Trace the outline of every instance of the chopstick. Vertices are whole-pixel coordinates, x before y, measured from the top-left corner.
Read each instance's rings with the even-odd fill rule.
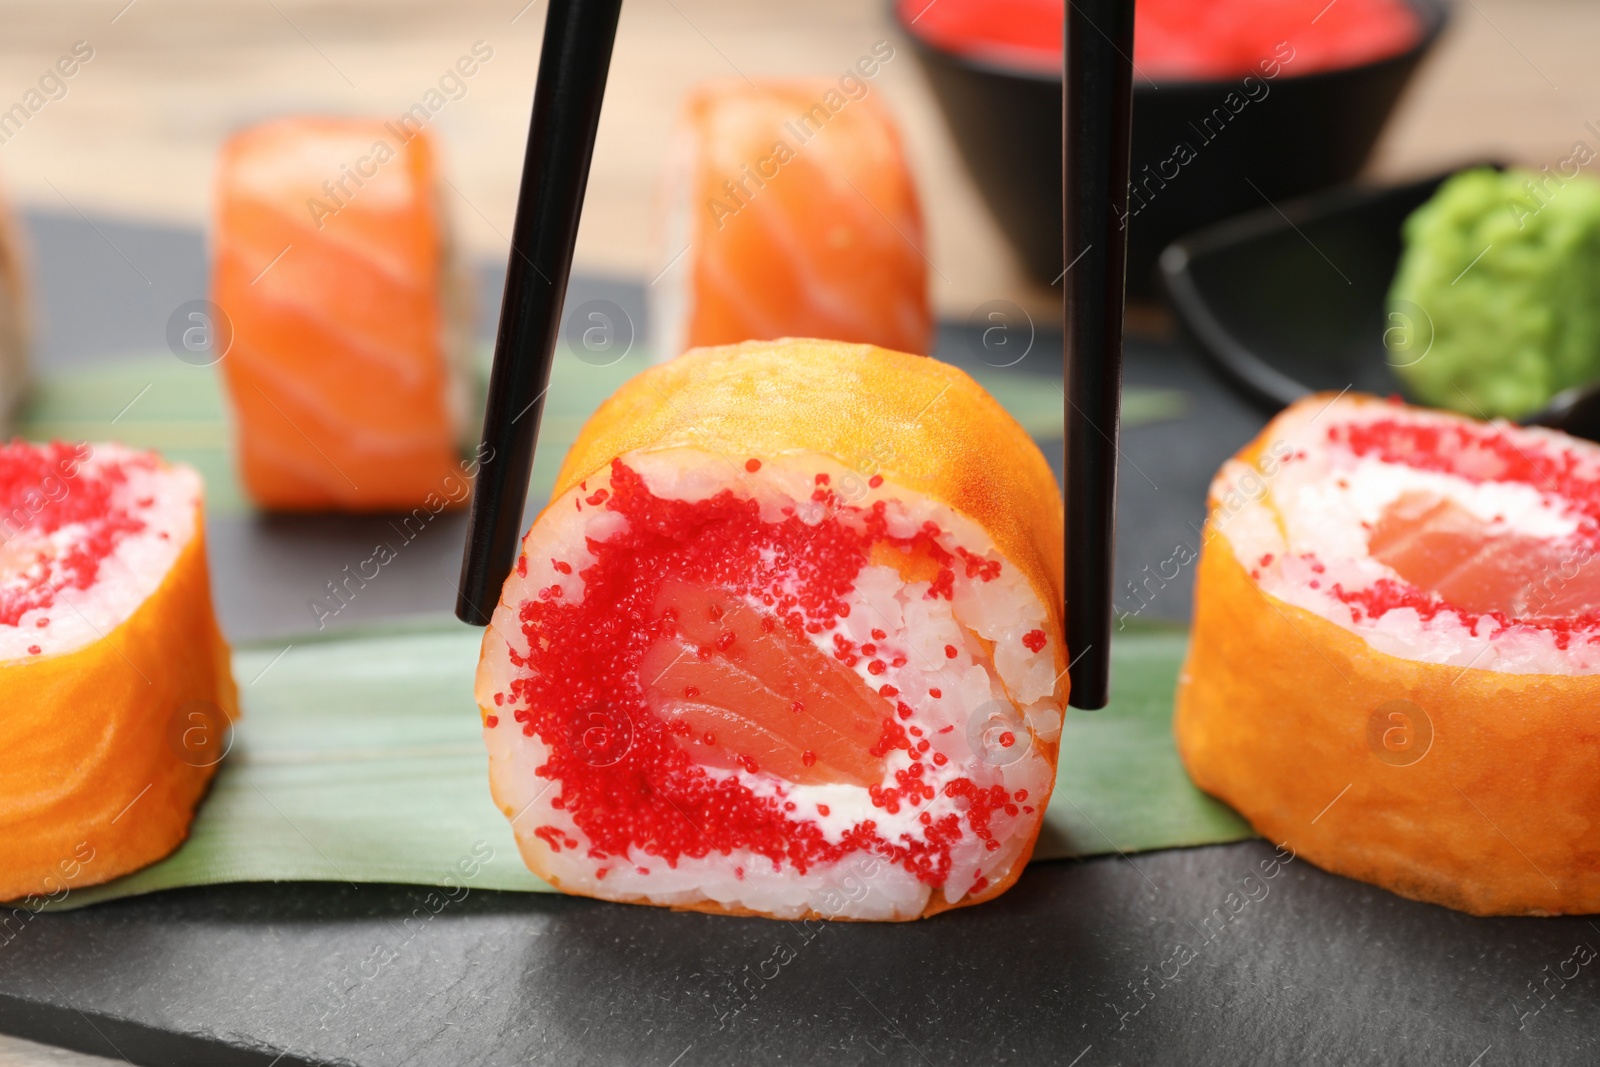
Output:
[[[551,0],[546,20],[483,427],[479,472],[471,504],[456,615],[466,623],[486,626],[516,556],[542,410],[549,379],[619,14],[622,0]]]
[[[1125,273],[1130,136],[1134,0],[1069,0],[1065,17],[1063,136],[1065,294],[1066,459],[1065,606],[1071,706],[1085,709],[1103,708],[1108,702]]]
[[[1069,0],[1065,22],[1063,136],[1065,285],[1066,375],[1066,617],[1073,707],[1100,708],[1107,702],[1125,267],[1133,28],[1133,0]],[[522,515],[620,7],[622,0],[552,0],[546,23],[482,438],[480,471],[471,506],[456,615],[469,624],[486,625],[516,554]]]

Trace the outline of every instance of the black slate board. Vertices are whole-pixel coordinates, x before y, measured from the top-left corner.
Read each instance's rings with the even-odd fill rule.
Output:
[[[0,1028],[145,1064],[339,1064],[867,1064],[1047,1063],[1093,1067],[1109,1064],[1593,1064],[1600,1017],[1592,963],[1539,1013],[1528,985],[1556,971],[1578,943],[1600,944],[1600,935],[1586,920],[1473,919],[1323,874],[1301,861],[1289,863],[1231,920],[1225,902],[1274,850],[1260,843],[1036,866],[996,903],[904,926],[836,923],[816,927],[685,914],[539,895],[476,893],[423,921],[425,890],[350,886],[241,886],[177,891],[34,920],[0,963]],[[1195,954],[1169,982],[1158,976],[1182,940]]]
[[[1578,945],[1600,946],[1600,926],[1586,919],[1478,919],[1411,902],[1291,861],[1234,915],[1228,898],[1274,851],[1259,842],[1035,866],[998,902],[911,925],[834,924],[823,927],[688,915],[539,895],[476,892],[432,915],[422,888],[309,884],[231,886],[170,892],[26,920],[0,949],[0,1031],[145,1064],[565,1064],[884,1063],[1227,1064],[1246,1063],[1589,1064],[1600,1060],[1600,974],[1570,962]],[[42,359],[53,364],[162,347],[166,315],[204,289],[203,249],[198,233],[30,215],[48,328]],[[1208,477],[1264,421],[1173,342],[1132,341],[1127,381],[1185,390],[1192,400],[1186,417],[1130,430],[1124,438],[1118,588],[1196,538]],[[368,539],[361,519],[218,518],[209,531],[221,615],[236,640],[303,629],[304,605],[281,589],[313,587]],[[352,605],[350,625],[401,612],[447,610],[459,561],[460,527],[440,522],[434,538],[403,559],[404,577]],[[1151,600],[1141,619],[1186,619],[1190,594],[1185,573]],[[1043,331],[1017,372],[1059,377],[1060,334]],[[982,361],[975,327],[952,326],[942,333],[940,355],[960,364]],[[643,317],[639,287],[579,279],[573,299],[601,294]]]

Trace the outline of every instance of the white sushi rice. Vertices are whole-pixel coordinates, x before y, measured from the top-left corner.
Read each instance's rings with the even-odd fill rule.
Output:
[[[15,626],[0,625],[0,661],[29,660],[71,652],[108,637],[156,591],[197,530],[203,486],[199,476],[191,467],[158,463],[154,466],[126,465],[127,481],[113,487],[112,502],[143,522],[144,529],[123,535],[109,555],[100,561],[94,582],[88,589],[58,588],[50,605],[25,612]],[[58,558],[83,541],[89,530],[85,524],[67,524],[46,535],[26,520],[26,502],[11,514],[0,551],[0,587],[20,588],[40,572],[41,560]],[[111,463],[148,455],[119,444],[98,443],[81,447],[80,455],[88,454],[70,478],[57,471],[53,480],[42,480],[38,492],[62,499],[104,476],[104,469]]]
[[[1002,560],[999,575],[987,583],[956,568],[953,599],[928,598],[929,582],[907,582],[892,568],[869,565],[859,576],[837,629],[812,636],[815,646],[831,655],[835,632],[859,643],[873,641],[886,664],[901,656],[905,664],[870,676],[865,657],[854,668],[872,689],[891,683],[915,713],[901,725],[918,727],[934,747],[921,759],[935,799],[891,813],[873,804],[866,789],[844,784],[800,785],[762,772],[711,771],[738,779],[756,795],[782,795],[797,805],[793,818],[812,820],[831,843],[868,818],[887,841],[922,840],[921,814],[960,816],[965,833],[950,849],[951,870],[940,892],[955,903],[982,877],[992,884],[1006,876],[1043,815],[1053,782],[1053,765],[1042,748],[1059,738],[1062,710],[1054,641],[1032,654],[1022,643],[1023,634],[1046,627],[1046,608],[1021,573]],[[488,632],[477,682],[477,702],[501,715],[499,727],[485,729],[494,796],[512,821],[524,857],[572,891],[613,899],[685,905],[707,902],[789,918],[810,914],[866,919],[905,918],[921,913],[936,890],[903,868],[859,852],[801,873],[749,851],[679,858],[675,866],[636,850],[626,858],[589,859],[584,835],[567,812],[551,805],[562,788],[537,774],[549,751],[538,736],[528,736],[511,720],[516,706],[492,703],[523,669],[512,666],[506,643],[525,655],[526,639],[516,620],[518,604],[557,583],[567,603],[584,597],[583,569],[595,562],[585,540],[607,541],[628,522],[615,512],[574,506],[574,499],[609,484],[604,472],[553,502],[523,541],[528,573],[509,580]],[[945,550],[961,546],[982,559],[1001,559],[983,528],[939,502],[904,492],[887,481],[873,490],[833,458],[807,453],[763,457],[759,473],[746,473],[717,454],[688,447],[623,456],[657,497],[696,501],[726,489],[760,502],[763,520],[778,522],[789,507],[811,526],[824,517],[809,498],[818,472],[828,473],[836,487],[852,477],[864,495],[850,503],[865,508],[883,499],[892,534],[908,537],[929,520],[938,525]],[[996,809],[989,828],[1001,847],[990,852],[965,823],[966,799],[945,797],[943,785],[963,776],[981,787],[1002,784],[1009,796],[1027,790],[1015,817]],[[555,851],[533,831],[551,825],[581,844]],[[883,786],[913,761],[909,753],[896,749],[887,757]],[[1009,729],[1016,740],[1008,749],[996,740]],[[558,573],[552,560],[569,563],[571,574]],[[942,751],[949,761],[941,768],[930,757]]]
[[[1356,454],[1344,442],[1329,440],[1329,428],[1395,418],[1452,427],[1466,421],[1454,416],[1351,398],[1292,408],[1272,423],[1265,436],[1268,444],[1256,466],[1230,459],[1211,485],[1212,523],[1263,591],[1353,632],[1379,651],[1410,660],[1514,673],[1585,674],[1600,672],[1600,637],[1574,637],[1564,650],[1552,630],[1514,621],[1509,626],[1448,608],[1427,619],[1410,606],[1392,609],[1375,618],[1363,611],[1353,619],[1351,605],[1333,593],[1336,584],[1348,592],[1369,589],[1381,579],[1405,583],[1396,571],[1371,556],[1367,541],[1387,509],[1405,493],[1425,492],[1453,503],[1500,532],[1561,542],[1577,529],[1578,517],[1563,496],[1523,482],[1481,481]],[[1527,455],[1571,455],[1579,471],[1600,477],[1600,448],[1560,434],[1497,423],[1485,428]],[[1307,554],[1325,569],[1318,572]]]

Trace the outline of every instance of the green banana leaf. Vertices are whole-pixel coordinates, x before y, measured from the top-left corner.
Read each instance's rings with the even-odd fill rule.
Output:
[[[455,884],[464,858],[482,862],[471,878],[474,888],[551,891],[521,865],[508,821],[491,802],[479,718],[470,692],[481,633],[435,620],[412,627],[239,649],[234,661],[245,713],[186,843],[167,859],[108,884],[72,890],[52,908],[69,908],[176,887],[243,881],[305,881]],[[1113,645],[1114,682],[1111,706],[1098,712],[1070,712],[1061,737],[1060,771],[1035,860],[1235,841],[1254,835],[1234,812],[1195,789],[1181,766],[1171,735],[1172,695],[1187,639],[1182,632],[1128,630]]]
[[[481,864],[472,884],[486,889],[549,891],[520,864],[509,825],[489,798],[485,755],[470,690],[480,635],[455,625],[436,621],[374,632],[310,637],[285,644],[238,649],[234,666],[246,712],[186,843],[166,860],[105,885],[75,889],[53,908],[69,908],[168,888],[240,881],[331,881],[441,884],[469,857]],[[1171,699],[1186,639],[1180,632],[1129,631],[1113,646],[1116,680],[1110,709],[1069,715],[1062,737],[1060,777],[1035,857],[1041,859],[1231,841],[1252,835],[1237,816],[1190,785],[1174,749],[1170,731]],[[249,506],[234,476],[227,411],[215,368],[195,367],[165,355],[127,358],[42,379],[15,429],[25,437],[124,441],[194,465],[205,478],[211,513],[238,513]],[[548,497],[561,458],[587,418],[620,384],[646,366],[642,352],[608,366],[594,366],[563,349],[554,364],[530,498]],[[994,370],[978,379],[1034,435],[1047,443],[1063,435],[1060,390],[1041,388],[1038,380]],[[1123,398],[1125,426],[1181,416],[1188,398],[1179,391],[1129,389]]]

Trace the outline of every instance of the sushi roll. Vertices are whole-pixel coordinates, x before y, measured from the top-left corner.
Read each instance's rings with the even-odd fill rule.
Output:
[[[456,474],[466,415],[468,326],[465,288],[439,193],[439,163],[431,138],[409,126],[364,119],[290,118],[250,128],[233,137],[223,149],[216,194],[213,300],[231,325],[231,345],[220,359],[233,410],[237,455],[245,490],[257,505],[274,510],[400,510],[422,504]]]
[[[0,898],[53,897],[127,873],[169,854],[186,836],[193,811],[226,748],[228,724],[239,714],[228,652],[213,615],[203,531],[201,482],[194,470],[118,444],[0,445],[0,709]]]
[[[8,426],[26,394],[30,378],[30,353],[32,326],[29,304],[26,259],[20,230],[8,204],[0,200],[0,428]]]
[[[649,289],[655,356],[663,361],[693,347],[794,336],[826,337],[926,355],[933,339],[922,220],[917,195],[896,125],[863,80],[851,78],[849,92],[828,78],[751,82],[741,79],[709,82],[691,91],[674,132],[660,186],[662,275]]]
[[[1175,725],[1180,751],[1197,785],[1235,806],[1259,832],[1328,870],[1477,915],[1600,912],[1600,749],[1594,721],[1600,705],[1600,447],[1555,432],[1473,420],[1369,398],[1321,396],[1291,406],[1219,472],[1211,487],[1210,518],[1198,568],[1192,640],[1178,695]]]
[[[965,373],[921,356],[825,341],[789,340],[696,350],[633,378],[596,412],[565,459],[552,500],[528,532],[485,636],[476,685],[495,796],[532,871],[564,891],[612,900],[784,918],[912,919],[992,898],[1014,883],[1029,857],[1051,792],[1067,684],[1061,623],[1062,506],[1051,468],[1022,428]]]

